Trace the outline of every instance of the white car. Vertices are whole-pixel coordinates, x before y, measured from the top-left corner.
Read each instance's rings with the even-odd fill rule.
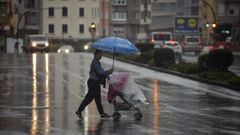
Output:
[[[200,38],[200,36],[185,36],[184,42],[182,44],[183,53],[188,52],[195,52],[195,54],[200,54],[202,50],[202,46]]]
[[[60,47],[57,52],[60,53],[69,53],[74,52],[74,50],[72,46],[70,45],[64,45]]]
[[[179,42],[177,41],[165,41],[163,47],[164,48],[168,48],[173,50],[175,54],[178,53],[178,54],[182,54],[182,48]]]

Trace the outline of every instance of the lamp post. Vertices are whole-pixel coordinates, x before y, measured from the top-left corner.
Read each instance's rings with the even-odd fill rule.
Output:
[[[216,15],[214,11],[212,6],[205,0],[202,0],[210,9],[212,13],[213,18],[213,22],[211,22],[216,24]]]
[[[211,26],[213,31],[214,32],[217,25],[216,22],[216,15],[214,11],[212,6],[205,0],[202,0],[203,4],[204,2],[210,10],[212,14],[213,19],[212,23],[207,22],[205,25],[207,29],[207,44],[208,46],[209,38],[209,31],[208,30],[209,26]]]
[[[34,11],[29,10],[27,11],[23,12],[18,19],[16,32],[17,42],[19,42],[19,25],[23,17],[27,14]]]
[[[27,14],[33,12],[39,12],[43,10],[48,10],[48,8],[39,8],[41,9],[36,9],[28,10],[24,12],[21,14],[20,13],[20,17],[18,19],[16,33],[17,41],[18,43],[19,37],[19,25],[23,17]],[[62,9],[62,7],[54,7],[54,9]]]
[[[89,27],[89,30],[90,34],[92,37],[92,43],[93,43],[95,35],[96,35],[96,25],[93,21]]]

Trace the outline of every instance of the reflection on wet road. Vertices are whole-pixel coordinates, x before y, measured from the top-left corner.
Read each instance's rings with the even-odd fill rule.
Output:
[[[136,82],[139,86],[150,104],[142,106],[143,119],[140,121],[135,121],[133,116],[135,112],[129,111],[121,111],[122,116],[119,122],[111,119],[101,119],[98,113],[94,101],[83,111],[84,118],[82,122],[78,121],[76,116],[75,111],[87,92],[87,87],[86,82],[88,78],[88,73],[92,55],[83,53],[75,53],[73,54],[39,54],[27,55],[21,54],[17,55],[11,54],[5,55],[1,54],[0,62],[0,135],[4,135],[8,134],[15,135],[87,135],[92,135],[96,134],[101,135],[123,134],[128,135],[136,134],[143,135],[230,135],[236,135],[240,134],[240,93],[227,89],[215,86],[197,82],[131,65],[116,61],[116,72],[123,71],[129,72],[129,74],[136,77]],[[106,100],[107,89],[102,89],[102,95],[103,105],[106,112],[113,113],[113,107]],[[111,67],[112,59],[102,58],[102,66],[106,69]]]

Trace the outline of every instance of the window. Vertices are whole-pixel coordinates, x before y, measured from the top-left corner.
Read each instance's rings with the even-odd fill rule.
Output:
[[[25,24],[28,25],[38,25],[39,23],[39,17],[38,13],[34,12],[30,12],[32,13],[27,13],[25,16]]]
[[[54,33],[54,24],[49,24],[48,29],[49,33]]]
[[[80,34],[84,33],[84,24],[80,24],[79,27],[79,33],[82,33]]]
[[[113,31],[112,35],[119,37],[120,37],[124,38],[125,36],[125,32],[124,27],[114,27],[112,33]]]
[[[62,24],[62,33],[68,33],[68,25],[66,24]]]
[[[112,0],[112,5],[127,5],[127,1],[125,0]]]
[[[54,17],[54,8],[53,7],[49,7],[48,12],[49,17]]]
[[[93,8],[92,9],[92,18],[96,18],[97,17],[99,12],[98,10],[99,9],[95,7]]]
[[[68,8],[67,7],[63,7],[62,10],[62,16],[64,17],[68,16]]]
[[[7,4],[8,3],[3,3],[3,1],[0,5],[0,14],[1,12],[0,17],[6,17],[8,13]]]
[[[227,8],[227,15],[230,16],[239,16],[240,14],[239,9],[239,5],[235,4],[229,4]]]
[[[112,17],[114,21],[115,20],[125,20],[123,21],[127,20],[126,15],[126,13],[124,12],[114,12]]]
[[[26,0],[28,1],[25,0],[24,3],[25,8],[35,8],[35,0]]]
[[[84,8],[80,7],[82,8],[79,8],[79,15],[80,17],[84,17]]]

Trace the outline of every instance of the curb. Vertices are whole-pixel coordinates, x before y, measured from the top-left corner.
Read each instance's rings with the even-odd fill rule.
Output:
[[[240,86],[232,85],[231,85],[224,83],[212,80],[210,80],[202,78],[195,76],[182,73],[174,71],[161,68],[157,67],[151,66],[144,64],[139,63],[130,61],[115,57],[115,59],[119,60],[120,61],[135,65],[143,67],[157,71],[170,74],[178,76],[189,79],[197,81],[206,83],[214,85],[219,86],[230,89],[238,91],[240,90]],[[104,56],[109,57],[111,56],[107,56],[106,55]]]

